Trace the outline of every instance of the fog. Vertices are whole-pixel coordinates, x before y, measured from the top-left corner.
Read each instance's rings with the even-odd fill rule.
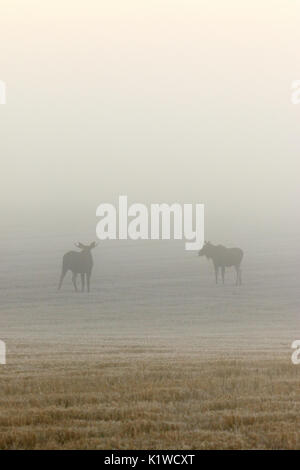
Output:
[[[1,79],[7,84],[7,104],[0,107],[1,186],[0,191],[1,233],[21,240],[30,234],[37,236],[68,234],[72,242],[82,234],[95,239],[96,209],[101,202],[116,202],[120,194],[126,194],[130,202],[154,203],[158,202],[205,203],[206,238],[225,244],[258,244],[285,238],[290,243],[299,239],[299,225],[297,220],[299,193],[299,134],[300,108],[290,103],[290,82],[300,76],[298,56],[299,32],[299,2],[256,0],[247,5],[238,1],[153,0],[146,2],[113,0],[109,2],[55,0],[45,5],[35,1],[2,0],[0,25],[1,35]]]
[[[0,350],[5,343],[6,355],[0,354],[0,390],[0,449],[184,449],[248,449],[299,449],[298,408],[299,370],[291,361],[300,351],[290,346],[299,340],[300,282],[299,177],[300,105],[291,104],[292,82],[300,80],[299,25],[300,0],[48,0],[0,0],[0,83],[6,83],[6,105],[0,104]],[[118,205],[120,194],[128,197],[128,206],[139,202],[149,208],[157,203],[204,204],[205,243],[201,252],[185,250],[185,240],[99,240],[95,231],[99,221],[95,211],[103,203]],[[187,210],[184,214],[185,227],[191,228]],[[159,232],[151,217],[152,235]]]

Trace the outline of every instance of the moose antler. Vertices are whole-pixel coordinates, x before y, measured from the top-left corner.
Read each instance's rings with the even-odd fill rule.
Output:
[[[81,249],[85,247],[84,246],[83,244],[79,242],[80,243],[76,243],[74,244],[76,247]]]

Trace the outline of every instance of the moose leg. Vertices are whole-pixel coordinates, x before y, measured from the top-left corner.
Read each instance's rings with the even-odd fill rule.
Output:
[[[72,281],[76,292],[78,292],[77,285],[76,286],[77,273],[73,273],[72,277]]]
[[[241,285],[241,270],[239,266],[235,266],[236,272],[236,285]]]
[[[81,291],[84,292],[85,284],[85,274],[83,273],[81,273]]]
[[[216,284],[218,284],[218,275],[219,267],[215,265],[214,267],[215,271],[215,274]]]
[[[225,268],[223,265],[221,269],[222,277],[222,281],[224,285],[225,275]]]
[[[90,281],[91,273],[87,273],[87,291],[90,292]]]
[[[63,270],[62,271],[59,283],[58,290],[60,290],[63,282],[63,280],[67,271]]]

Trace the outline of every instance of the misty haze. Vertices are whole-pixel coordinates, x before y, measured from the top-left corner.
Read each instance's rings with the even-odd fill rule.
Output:
[[[0,107],[1,208],[0,247],[0,341],[6,342],[6,365],[0,365],[0,449],[296,449],[300,447],[298,397],[300,367],[291,363],[291,343],[299,338],[300,279],[299,180],[299,137],[300,107],[290,105],[290,82],[300,74],[298,61],[299,5],[267,0],[244,2],[151,0],[147,2],[113,0],[109,2],[55,0],[41,4],[28,0],[24,8],[18,0],[4,1],[0,27],[4,48],[1,53],[1,77],[6,83],[7,103]],[[185,249],[185,240],[99,240],[96,233],[98,204],[117,204],[119,195],[127,195],[131,204],[205,204],[205,244],[203,255]],[[236,250],[225,254],[217,245]]]

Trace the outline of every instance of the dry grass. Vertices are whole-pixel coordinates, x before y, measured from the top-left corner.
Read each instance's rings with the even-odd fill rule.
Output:
[[[240,354],[207,354],[191,351],[179,354],[171,349],[137,345],[131,347],[119,346],[92,347],[78,346],[75,353],[73,347],[54,345],[27,345],[17,345],[9,364],[0,368],[0,449],[295,449],[300,447],[300,418],[299,369],[291,364],[287,357],[279,354],[276,358],[258,353]]]
[[[6,341],[8,365],[0,367],[0,449],[148,449],[300,449],[300,397],[299,382],[300,366],[291,365],[291,342],[299,337],[299,261],[295,254],[298,238],[288,244],[286,239],[272,244],[254,240],[247,246],[243,273],[244,285],[237,288],[234,284],[234,273],[228,271],[225,285],[215,286],[211,265],[175,244],[105,244],[96,252],[91,294],[75,294],[69,277],[59,294],[57,288],[61,257],[69,248],[73,233],[58,237],[44,233],[30,233],[28,226],[23,231],[10,232],[1,243],[2,250],[0,272],[1,299],[0,314],[0,339]]]

